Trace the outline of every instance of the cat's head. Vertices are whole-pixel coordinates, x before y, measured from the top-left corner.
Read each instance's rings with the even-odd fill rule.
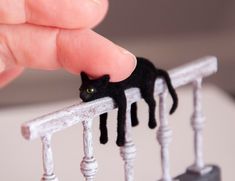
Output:
[[[89,79],[88,75],[84,72],[81,72],[81,78],[82,82],[81,86],[79,90],[80,90],[80,98],[85,102],[91,101],[95,99],[100,98],[105,96],[105,90],[108,84],[110,77],[109,75],[105,75],[97,79]]]

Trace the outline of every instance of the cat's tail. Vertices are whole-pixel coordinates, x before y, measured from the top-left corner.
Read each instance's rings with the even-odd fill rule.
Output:
[[[157,69],[158,75],[159,73],[161,77],[162,76],[165,81],[168,88],[170,94],[173,100],[173,104],[170,111],[170,114],[174,113],[176,109],[178,106],[178,97],[176,92],[173,86],[170,78],[168,73],[164,70],[160,69]]]

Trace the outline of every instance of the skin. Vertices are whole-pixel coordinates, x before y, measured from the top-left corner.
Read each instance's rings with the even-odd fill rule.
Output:
[[[126,79],[131,74],[135,67],[136,60],[132,54],[105,38],[90,29],[102,21],[106,14],[108,9],[108,0],[102,0],[48,0],[0,0],[0,88],[6,85],[21,74],[25,68],[29,68],[47,70],[54,70],[63,68],[72,73],[78,74],[82,71],[87,72],[91,77],[96,78],[109,73],[112,83]]]

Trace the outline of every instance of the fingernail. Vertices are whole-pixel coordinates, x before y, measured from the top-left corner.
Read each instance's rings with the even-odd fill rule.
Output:
[[[126,51],[123,52],[123,53],[131,56],[133,60],[133,71],[135,69],[137,64],[137,60],[135,55],[126,50]]]
[[[133,70],[134,70],[137,64],[137,60],[135,55],[123,48],[119,46],[118,47],[121,52],[122,53],[126,55],[128,55],[132,57],[133,61]]]
[[[4,72],[6,68],[6,66],[3,60],[0,58],[0,73]]]
[[[101,4],[101,1],[99,0],[90,0],[96,3],[97,4]]]

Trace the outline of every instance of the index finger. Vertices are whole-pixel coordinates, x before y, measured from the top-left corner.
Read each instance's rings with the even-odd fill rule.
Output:
[[[106,13],[108,8],[108,0],[55,0],[20,0],[0,0],[0,23],[7,24],[15,24],[26,23],[26,22],[39,25],[51,26],[63,28],[90,28],[98,24],[102,20]]]

